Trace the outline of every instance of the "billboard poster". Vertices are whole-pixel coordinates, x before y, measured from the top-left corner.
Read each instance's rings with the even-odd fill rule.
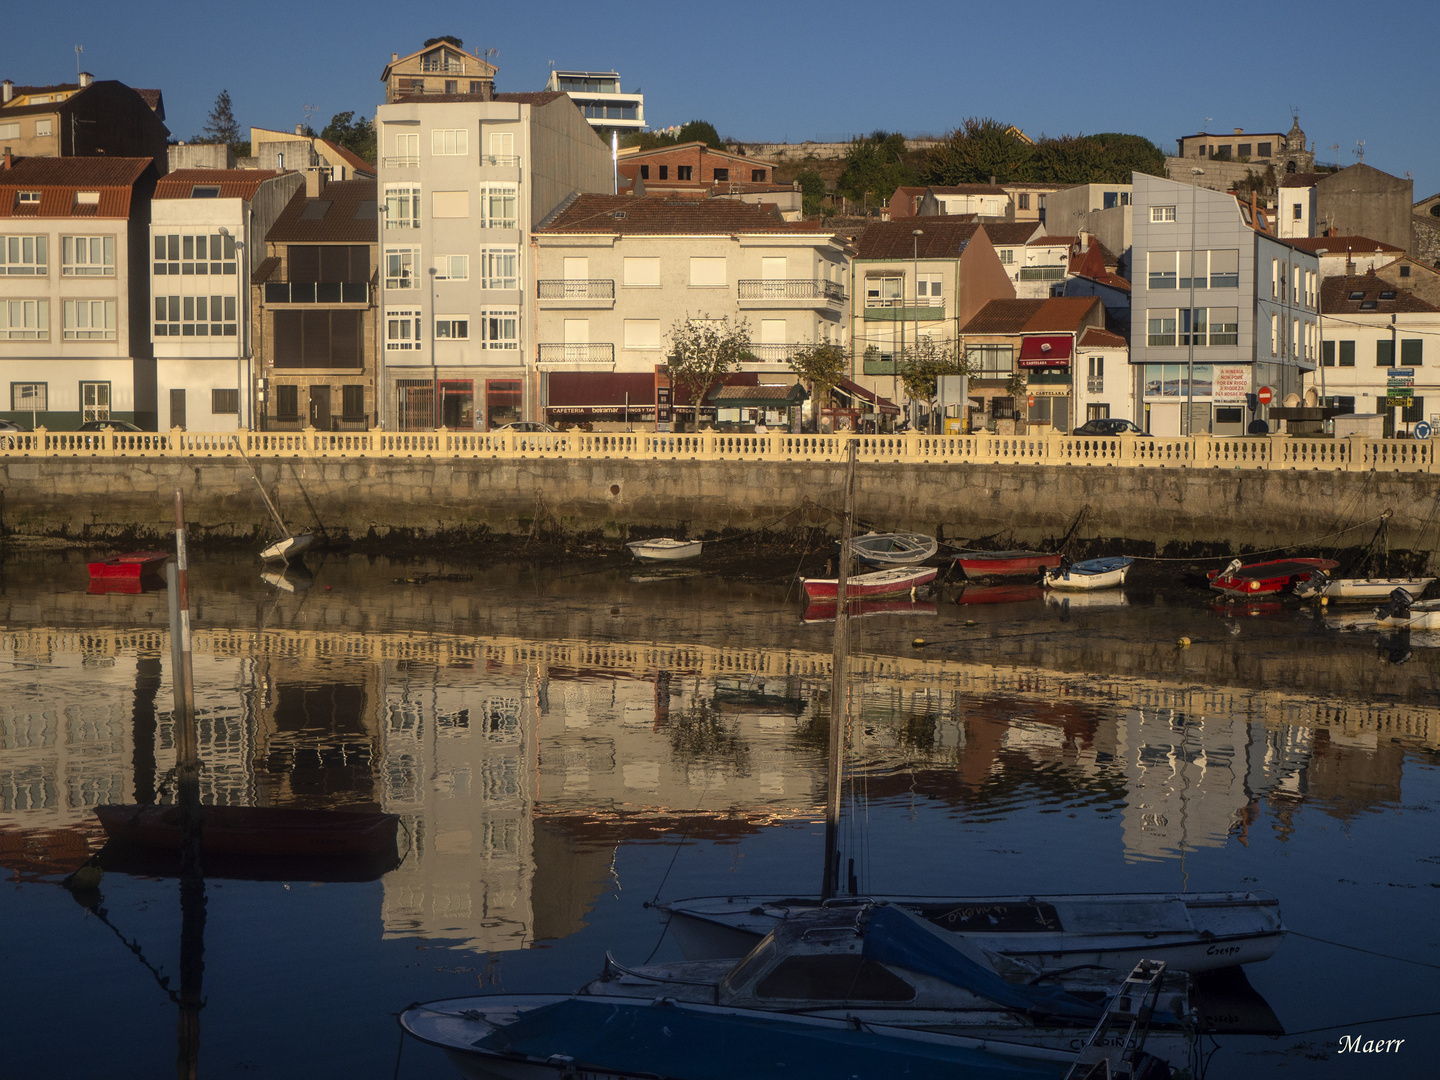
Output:
[[[1248,365],[1214,365],[1213,402],[1218,405],[1244,404],[1250,388],[1250,369]]]

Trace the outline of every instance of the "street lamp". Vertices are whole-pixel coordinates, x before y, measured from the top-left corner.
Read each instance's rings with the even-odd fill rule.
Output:
[[[1317,264],[1317,290],[1315,299],[1317,320],[1317,365],[1320,371],[1320,388],[1321,404],[1323,408],[1327,396],[1326,389],[1326,379],[1323,348],[1323,313],[1320,309],[1321,303],[1319,291],[1319,287],[1323,282],[1323,277],[1320,273]],[[1327,254],[1329,249],[1321,248],[1316,250],[1317,263]]]
[[[237,358],[237,382],[244,392],[243,397],[237,391],[237,413],[240,408],[240,401],[248,398],[249,423],[244,416],[237,415],[237,427],[244,426],[253,430],[254,388],[251,384],[247,347],[248,335],[248,317],[247,308],[242,299],[242,286],[248,276],[245,272],[243,254],[245,246],[242,241],[232,238],[228,229],[222,225],[218,230],[219,235],[231,240],[236,252]]]
[[[912,231],[912,256],[914,279],[914,332],[912,349],[918,348],[919,298],[918,255],[918,240],[923,234],[923,230],[917,228]],[[898,388],[895,393],[898,399]]]
[[[1187,367],[1185,415],[1183,419],[1182,434],[1187,437],[1193,434],[1193,382],[1195,326],[1195,264],[1196,226],[1196,191],[1198,180],[1192,179],[1191,233],[1189,277],[1189,302],[1187,336]],[[1191,167],[1192,174],[1196,178],[1204,174],[1204,170],[1197,167]]]
[[[434,300],[437,269],[433,264],[428,268],[429,280],[429,303],[428,320],[423,320],[421,324],[422,331],[427,321],[429,325],[430,348],[432,372],[432,428],[438,429],[440,425],[440,397],[438,385],[438,368],[436,359],[435,304]]]

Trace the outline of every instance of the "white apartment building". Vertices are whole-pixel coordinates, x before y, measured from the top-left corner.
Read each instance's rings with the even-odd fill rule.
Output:
[[[250,273],[264,257],[264,235],[305,180],[302,173],[265,170],[182,169],[168,174],[157,183],[151,214],[148,270],[152,306],[150,324],[154,355],[159,429],[186,429],[200,431],[248,430],[255,427],[256,372],[252,336]]]
[[[378,109],[381,275],[381,335],[378,414],[382,426],[395,430],[458,429],[482,430],[533,415],[539,387],[534,377],[534,274],[524,256],[535,225],[576,193],[613,190],[611,154],[569,98],[561,92],[495,94],[487,77],[466,83],[473,92],[400,91],[398,84],[417,78],[402,72],[471,68],[483,74],[489,66],[449,44],[439,44],[386,66],[387,102]]]
[[[622,92],[618,73],[614,71],[602,72],[552,70],[545,90],[566,93],[577,105],[588,122],[595,127],[637,130],[645,129],[643,94]]]

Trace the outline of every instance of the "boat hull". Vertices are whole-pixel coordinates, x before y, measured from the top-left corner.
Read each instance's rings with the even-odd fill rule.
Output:
[[[1069,567],[1044,571],[1043,584],[1048,589],[1071,591],[1084,591],[1115,588],[1123,585],[1133,560],[1128,558],[1106,558],[1075,563]]]
[[[104,560],[98,560],[87,564],[91,581],[106,584],[129,582],[138,582],[144,578],[158,576],[171,553],[153,550],[120,554]]]
[[[300,555],[311,548],[316,540],[314,534],[302,533],[287,537],[263,549],[260,554],[261,561],[287,561]]]
[[[394,848],[399,820],[395,815],[381,812],[319,811],[278,807],[207,806],[202,807],[203,844],[206,851],[238,855],[325,855],[370,853]],[[167,850],[178,849],[182,840],[177,806],[111,805],[96,806],[94,810],[109,838],[121,843]]]
[[[934,580],[939,573],[935,567],[907,569],[896,568],[851,576],[847,579],[846,588],[847,600],[876,597],[901,596]],[[835,601],[838,596],[838,579],[802,579],[802,588],[806,597],[812,601],[819,600]]]
[[[1009,551],[992,553],[970,553],[957,556],[955,560],[968,577],[1035,575],[1046,569],[1060,567],[1061,555],[1022,551]]]
[[[1423,631],[1440,629],[1440,601],[1423,601],[1410,605],[1406,618],[1386,617],[1377,618],[1375,625],[1382,628],[1416,630]]]
[[[1312,590],[1297,587],[1295,595],[1308,599],[1324,597],[1333,602],[1369,602],[1387,600],[1395,588],[1402,588],[1417,597],[1436,579],[1432,577],[1416,578],[1329,579],[1322,587]]]
[[[888,898],[942,927],[965,935],[967,941],[995,956],[1015,958],[1050,972],[1082,965],[1128,970],[1140,959],[1163,960],[1170,968],[1195,973],[1262,961],[1276,952],[1286,933],[1275,898],[1259,893],[1211,893],[1207,894],[1143,894],[978,898]],[[792,911],[813,907],[817,901],[741,896],[704,898],[659,905],[671,914],[670,926],[688,959],[717,959],[742,955]]]
[[[684,561],[698,557],[702,553],[703,541],[677,541],[667,540],[634,541],[626,545],[636,559],[648,562]]]
[[[934,537],[921,534],[905,533],[886,533],[882,534],[868,534],[852,538],[852,551],[855,559],[867,565],[880,568],[916,565],[934,556],[938,549],[938,543]]]
[[[1299,558],[1295,559],[1275,560],[1216,571],[1209,574],[1211,588],[1225,594],[1235,596],[1264,596],[1282,592],[1306,580],[1317,571],[1323,573],[1336,567],[1338,563],[1333,560],[1317,558]]]

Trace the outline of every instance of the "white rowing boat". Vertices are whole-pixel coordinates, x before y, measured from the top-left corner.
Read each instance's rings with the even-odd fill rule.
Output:
[[[698,557],[701,553],[703,542],[699,540],[680,540],[667,537],[631,542],[626,545],[635,558],[644,561],[682,561]]]

